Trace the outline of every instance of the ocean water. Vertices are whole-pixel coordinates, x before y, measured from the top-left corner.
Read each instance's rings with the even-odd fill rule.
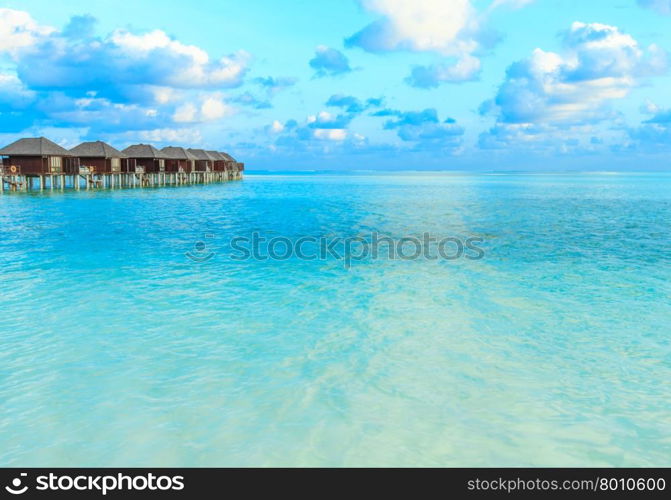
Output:
[[[671,466],[671,176],[666,174],[464,175],[304,175],[248,175],[243,182],[182,188],[0,195],[0,466]],[[368,258],[346,264],[339,259],[234,260],[231,244],[235,237],[367,236],[374,231],[396,239],[430,233],[438,237],[481,238],[484,258],[447,260]]]

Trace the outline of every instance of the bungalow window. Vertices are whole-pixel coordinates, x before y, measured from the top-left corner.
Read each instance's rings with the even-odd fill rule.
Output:
[[[53,172],[60,172],[62,169],[62,159],[61,157],[51,156],[53,157],[49,157],[49,161],[50,171]]]
[[[112,172],[119,172],[121,167],[121,163],[120,158],[112,158],[111,161],[111,168]]]
[[[165,167],[165,160],[161,159],[159,159],[159,169],[160,171],[164,171]]]

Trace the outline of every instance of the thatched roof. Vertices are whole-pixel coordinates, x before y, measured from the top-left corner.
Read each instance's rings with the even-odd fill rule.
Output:
[[[167,159],[168,157],[166,154],[151,145],[145,144],[136,144],[130,146],[123,150],[123,153],[130,158],[146,158],[163,159]]]
[[[73,156],[81,157],[100,158],[125,158],[126,155],[103,141],[93,141],[91,142],[85,142],[71,149],[70,152]]]
[[[184,160],[196,160],[197,158],[191,153],[183,147],[178,147],[168,146],[170,147],[165,147],[161,150],[167,157],[171,159]]]
[[[216,161],[226,161],[226,158],[222,156],[219,152],[211,150],[207,150],[206,153],[207,153]]]
[[[220,154],[224,159],[228,161],[232,161],[234,162],[236,161],[232,156],[227,153],[223,152],[220,152]]]
[[[191,148],[187,150],[197,158],[195,159],[202,160],[207,160],[212,161],[215,159],[209,155],[205,150],[201,149],[191,149]]]
[[[20,139],[0,149],[0,155],[13,156],[71,156],[70,152],[50,140],[43,137],[37,138],[26,138]]]

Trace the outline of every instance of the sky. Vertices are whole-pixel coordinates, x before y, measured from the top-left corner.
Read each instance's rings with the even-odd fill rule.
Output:
[[[228,151],[252,170],[629,170],[668,170],[671,160],[671,0],[244,0],[156,1],[0,0],[0,143],[4,145],[22,137],[46,136],[69,149],[86,140],[103,140],[120,149],[139,141],[162,146],[179,145]]]

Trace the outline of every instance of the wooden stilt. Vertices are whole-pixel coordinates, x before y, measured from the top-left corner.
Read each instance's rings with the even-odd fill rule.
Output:
[[[235,170],[216,171],[212,170],[202,170],[187,172],[181,171],[142,173],[120,172],[101,173],[95,174],[90,172],[70,175],[62,172],[49,172],[30,176],[20,174],[6,175],[0,174],[0,193],[6,191],[32,191],[36,189],[43,191],[47,189],[47,182],[49,191],[57,189],[62,191],[69,188],[79,191],[83,188],[82,180],[87,190],[99,188],[120,189],[126,188],[180,186],[185,185],[219,183],[242,179],[242,172]]]

